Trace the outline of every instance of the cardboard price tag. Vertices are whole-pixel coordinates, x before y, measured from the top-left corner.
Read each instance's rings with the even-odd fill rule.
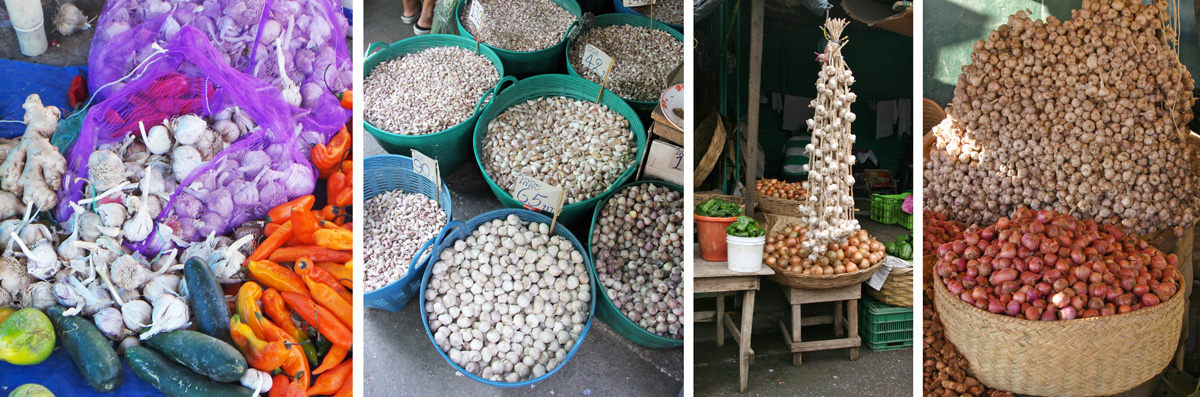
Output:
[[[582,66],[592,71],[601,77],[606,76],[613,62],[611,57],[598,48],[590,44],[587,44],[582,59]]]
[[[413,166],[413,172],[433,182],[436,187],[440,185],[440,178],[437,161],[428,157],[416,150],[412,150]]]
[[[646,164],[643,173],[645,177],[649,177],[679,184],[683,184],[684,170],[683,162],[684,156],[684,151],[681,147],[659,140],[655,140],[651,144],[647,152],[646,159]]]
[[[652,4],[655,2],[652,0],[624,0],[623,4],[627,7],[634,7],[647,6]]]
[[[525,204],[527,208],[543,211],[551,213],[555,213],[562,193],[562,189],[557,187],[551,186],[542,181],[523,174],[520,174],[515,186],[516,190],[513,195],[515,199]]]
[[[468,16],[469,20],[477,27],[482,26],[483,14],[484,10],[482,4],[478,1],[474,1],[470,8]]]

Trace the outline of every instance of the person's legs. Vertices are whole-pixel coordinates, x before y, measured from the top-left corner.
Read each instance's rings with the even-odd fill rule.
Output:
[[[421,10],[421,0],[403,0],[403,13],[402,15],[406,20],[417,17]],[[410,21],[404,21],[407,23],[413,23]]]
[[[436,0],[423,0],[423,6],[420,17],[417,22],[417,27],[423,29],[430,29],[432,26],[432,20],[435,9]]]

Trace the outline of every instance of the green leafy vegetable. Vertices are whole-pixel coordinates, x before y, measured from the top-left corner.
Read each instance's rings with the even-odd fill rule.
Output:
[[[739,205],[717,198],[712,198],[698,205],[695,210],[696,215],[711,217],[734,217],[743,213],[742,209]]]
[[[728,235],[739,237],[761,237],[765,236],[766,232],[756,220],[746,216],[738,216],[736,221],[725,229]]]

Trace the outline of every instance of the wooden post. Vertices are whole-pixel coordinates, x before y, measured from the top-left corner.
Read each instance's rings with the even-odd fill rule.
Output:
[[[744,197],[745,201],[745,215],[753,217],[755,204],[757,168],[759,119],[761,87],[762,49],[764,17],[764,7],[763,0],[752,0],[751,7],[750,59],[748,89],[747,135],[745,187]]]

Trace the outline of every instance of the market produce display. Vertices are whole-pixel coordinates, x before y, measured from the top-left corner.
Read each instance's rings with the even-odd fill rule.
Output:
[[[927,210],[923,210],[923,243],[922,245],[923,253],[928,256],[932,255],[942,244],[961,239],[963,230],[966,230],[966,225],[956,221],[948,219],[946,215]]]
[[[1144,234],[1173,228],[1177,234],[1196,223],[1198,181],[1191,164],[1196,161],[1196,147],[1186,143],[1194,101],[1192,76],[1180,61],[1175,48],[1176,32],[1167,26],[1169,2],[1111,1],[1088,0],[1064,22],[1052,16],[1033,22],[1025,12],[1018,12],[973,46],[972,63],[963,67],[946,120],[933,129],[936,142],[924,167],[926,208],[969,223],[991,224],[1020,207],[1049,210],[1120,227],[1129,233]]]
[[[563,97],[544,97],[513,105],[489,122],[482,144],[481,162],[487,175],[494,179],[497,185],[511,194],[515,192],[515,184],[521,174],[538,179],[552,186],[561,187],[565,196],[564,205],[577,203],[595,197],[609,189],[624,172],[636,161],[637,145],[628,120],[606,106],[592,102]]]
[[[923,307],[923,333],[924,361],[922,370],[923,380],[923,392],[925,396],[942,396],[951,397],[964,396],[1011,397],[1010,393],[990,389],[968,374],[968,364],[953,344],[946,339],[941,320],[935,305],[927,303]],[[926,286],[923,291],[925,302],[932,302],[934,291],[932,287]]]
[[[793,225],[767,238],[762,262],[773,268],[808,275],[829,275],[851,273],[868,268],[884,259],[886,255],[884,245],[868,235],[865,230],[856,231],[843,243],[829,243],[822,254],[813,259],[808,250],[802,246],[809,234],[809,230],[800,225]]]
[[[404,135],[421,135],[439,132],[468,120],[475,111],[482,96],[497,83],[500,78],[495,67],[487,58],[468,49],[448,46],[431,48],[378,64],[364,80],[364,118],[370,124],[387,131]]]
[[[725,230],[727,235],[731,236],[751,238],[754,237],[761,237],[765,236],[766,232],[757,221],[752,218],[743,215],[739,215],[733,223],[727,226]]]
[[[655,20],[677,25],[684,25],[684,15],[683,0],[657,0],[653,2],[653,11],[650,5],[643,6],[631,7],[630,9],[648,17],[652,15]]]
[[[905,234],[907,235],[899,235],[894,241],[888,242],[886,241],[882,243],[884,245],[886,254],[892,256],[908,261],[913,260],[912,235]]]
[[[798,207],[810,232],[800,243],[812,263],[818,261],[827,249],[832,249],[839,242],[849,241],[850,235],[859,231],[859,225],[854,216],[854,200],[852,194],[854,182],[851,169],[855,160],[851,148],[856,140],[850,126],[856,117],[850,108],[857,96],[848,89],[855,80],[841,53],[845,38],[840,35],[849,22],[843,19],[834,18],[827,21],[823,29],[830,40],[819,58],[823,65],[817,80],[817,98],[810,103],[814,116],[806,122],[812,133],[812,141],[805,148],[811,156],[810,164],[804,164],[804,171],[809,173],[808,182],[809,192],[808,201]],[[868,267],[851,264],[855,269]],[[830,263],[823,263],[821,267],[828,267]],[[829,257],[825,262],[835,260]]]
[[[513,383],[541,377],[560,366],[583,333],[590,318],[591,282],[583,253],[575,249],[570,240],[551,233],[550,225],[536,222],[523,222],[513,213],[504,218],[482,223],[466,238],[449,243],[432,264],[427,289],[423,292],[428,326],[435,344],[454,363],[466,371],[490,381]]]
[[[562,41],[568,30],[577,19],[563,7],[550,0],[530,0],[518,2],[511,2],[499,0],[473,0],[468,3],[459,16],[461,26],[481,42],[500,49],[518,52],[531,52],[549,48]],[[481,26],[476,26],[470,17],[476,7],[483,7]]]
[[[756,192],[765,196],[781,199],[803,201],[808,197],[807,186],[808,182],[788,182],[781,180],[769,178],[756,180]]]
[[[668,32],[643,26],[621,25],[611,25],[589,28],[574,40],[569,50],[570,62],[577,74],[610,90],[622,98],[640,101],[656,102],[671,83],[665,77],[684,61],[683,43]],[[588,44],[599,49],[612,58],[612,65],[606,76],[598,73],[589,68],[582,67],[585,49]]]
[[[712,198],[696,206],[694,210],[696,215],[711,217],[736,217],[744,212],[742,208],[738,205],[719,198]]]
[[[676,339],[683,338],[684,325],[683,262],[683,193],[653,183],[630,185],[613,194],[600,212],[592,229],[591,250],[599,284],[616,308],[627,318],[648,331],[660,336]]]
[[[992,313],[1033,320],[1050,321],[1115,315],[1158,305],[1174,296],[1180,289],[1180,275],[1175,254],[1166,255],[1143,240],[1127,236],[1114,225],[1078,219],[1048,210],[1035,211],[1020,207],[1011,218],[1003,217],[987,228],[971,228],[965,231],[962,239],[937,247],[938,264],[935,270],[949,292],[965,302]]]
[[[402,278],[408,273],[410,264],[416,252],[423,243],[436,236],[447,223],[446,214],[437,201],[423,194],[393,190],[370,198],[364,203],[366,207],[364,222],[365,235],[364,240],[366,291],[373,291]]]

